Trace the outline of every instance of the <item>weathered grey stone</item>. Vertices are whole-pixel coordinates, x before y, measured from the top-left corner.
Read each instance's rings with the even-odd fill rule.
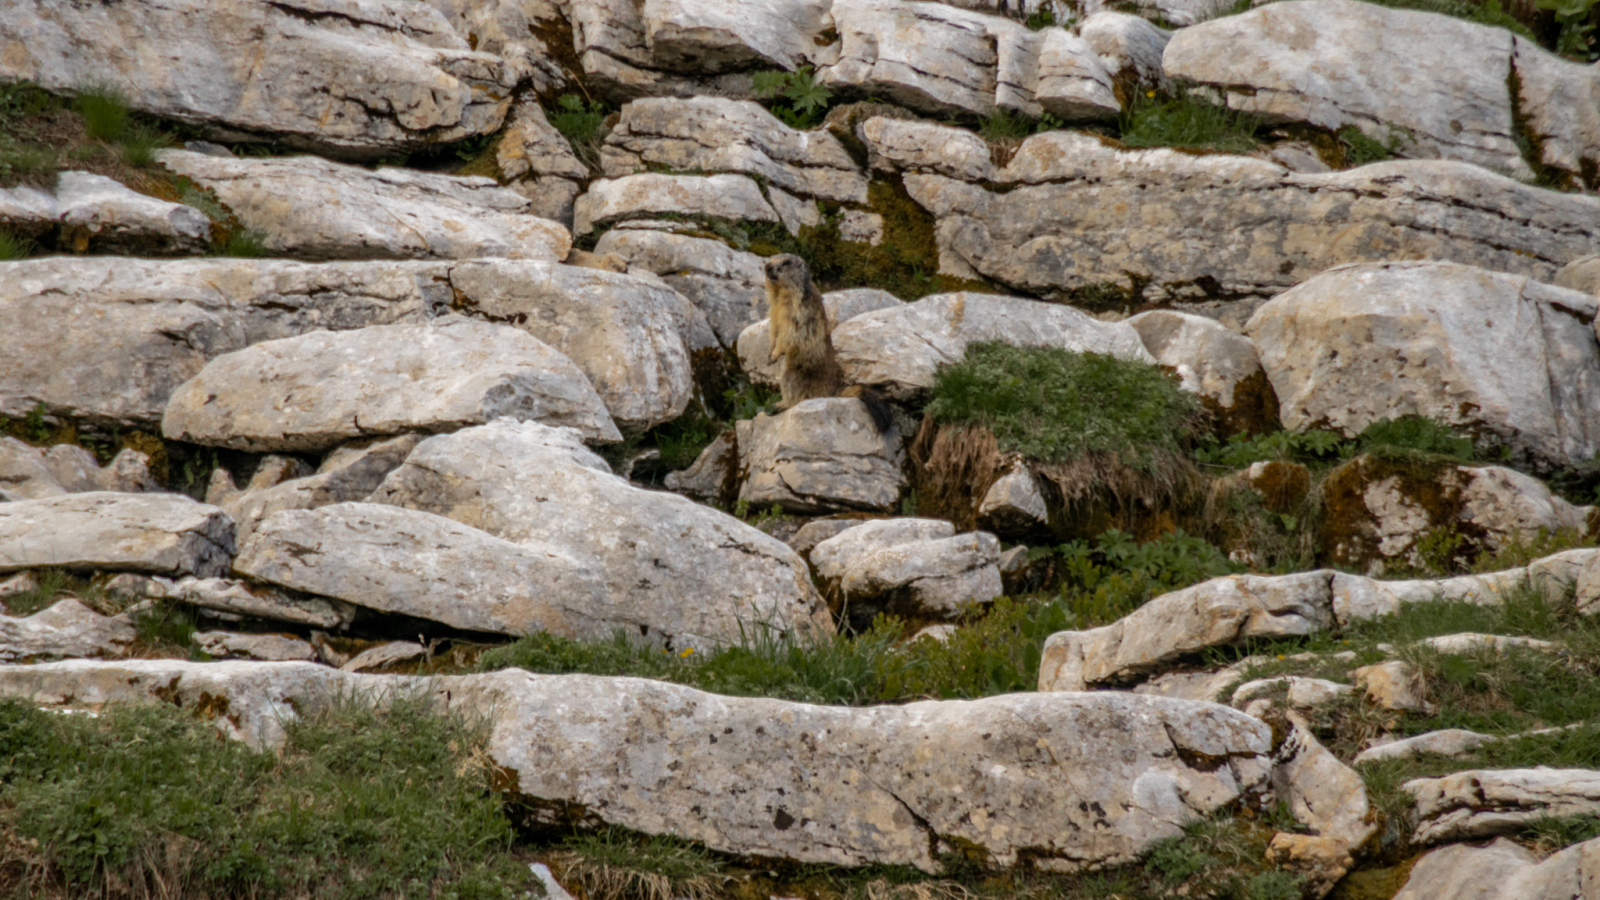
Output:
[[[1275,693],[1280,690],[1284,691],[1288,706],[1293,709],[1312,709],[1330,704],[1355,691],[1355,687],[1324,679],[1294,676],[1280,676],[1249,681],[1236,687],[1229,701],[1229,705],[1242,710],[1252,701]]]
[[[944,539],[955,535],[955,526],[946,520],[913,518],[892,518],[853,523],[815,544],[808,559],[824,582],[840,580],[850,568],[876,551],[907,543]]]
[[[970,130],[935,123],[878,116],[867,120],[858,127],[868,151],[871,167],[878,171],[932,173],[971,183],[994,181],[997,172],[987,142]]]
[[[1295,713],[1289,713],[1289,733],[1276,752],[1272,781],[1275,795],[1288,803],[1296,818],[1317,836],[1334,838],[1352,850],[1360,846],[1376,830],[1363,779],[1318,742],[1307,723]]]
[[[1391,581],[1382,581],[1346,573],[1336,573],[1332,586],[1335,615],[1341,624],[1395,614],[1406,604],[1434,602],[1441,600],[1489,606],[1502,604],[1507,594],[1530,582],[1529,568],[1518,568],[1500,572],[1432,580],[1428,579]]]
[[[313,157],[229,158],[169,149],[157,155],[162,166],[211,190],[245,227],[259,235],[265,250],[302,259],[405,259],[498,257],[555,261],[564,258],[571,246],[571,236],[561,224],[529,214],[529,200],[485,177],[465,177],[395,168],[368,169]]]
[[[881,214],[854,210],[844,210],[839,214],[838,227],[841,240],[874,246],[880,246],[884,237],[884,220]]]
[[[220,631],[206,631],[193,634],[194,643],[205,653],[219,659],[242,659],[266,661],[287,661],[292,660],[317,661],[317,653],[310,643],[295,637],[275,634],[251,634]]]
[[[126,447],[103,468],[89,451],[75,445],[61,444],[46,449],[34,448],[12,437],[0,437],[0,501],[20,500],[99,490],[132,493],[152,492],[160,489],[149,472],[149,456]]]
[[[704,449],[689,468],[667,474],[663,480],[664,486],[670,490],[692,497],[716,503],[732,502],[738,490],[739,457],[735,431],[730,429],[722,432]]]
[[[978,505],[977,514],[983,521],[997,523],[997,527],[1012,530],[1024,530],[1049,523],[1048,507],[1038,481],[1023,461],[1019,460],[989,487]]]
[[[1434,160],[1397,160],[1321,175],[1298,175],[1266,160],[1218,154],[1197,156],[1169,149],[1122,151],[1096,136],[1057,129],[1028,138],[997,179],[1002,189],[993,191],[935,174],[906,174],[909,196],[936,216],[942,272],[970,277],[970,271],[1036,295],[1070,299],[1075,290],[1112,284],[1129,292],[1131,302],[1182,302],[1223,315],[1234,302],[1272,296],[1338,264],[1403,258],[1437,258],[1544,279],[1571,260],[1600,248],[1600,199],[1539,189],[1468,164]]]
[[[684,320],[686,302],[669,287],[648,274],[632,275],[540,262],[493,262],[467,261],[451,269],[451,284],[466,296],[455,304],[461,312],[519,328],[567,357],[586,375],[616,423],[623,428],[643,430],[678,417],[686,408],[694,389],[690,357],[694,344]]]
[[[222,510],[176,494],[134,494],[94,491],[0,504],[0,573],[35,568],[103,569],[168,574],[220,575],[226,572],[235,548],[233,524]]]
[[[507,416],[577,426],[589,440],[614,441],[621,438],[590,382],[565,356],[518,329],[450,316],[426,324],[377,326],[350,332],[319,332],[263,343],[218,358],[174,392],[163,418],[163,433],[170,439],[255,451],[317,451],[356,438],[412,431],[446,431]]]
[[[355,672],[378,670],[429,655],[427,648],[418,643],[402,641],[393,641],[366,649],[339,667],[344,671]]]
[[[514,106],[504,133],[496,149],[496,162],[505,178],[516,180],[531,177],[551,176],[581,181],[590,177],[589,170],[579,159],[566,138],[551,125],[542,107],[532,99],[524,99]]]
[[[754,254],[736,250],[717,240],[650,230],[613,229],[605,233],[596,244],[595,253],[616,254],[631,265],[653,272],[702,311],[722,346],[732,347],[742,331],[766,316],[765,278],[762,258]]]
[[[31,572],[24,571],[0,582],[0,605],[3,605],[4,598],[36,590],[38,586],[38,582]]]
[[[15,618],[0,614],[0,662],[9,663],[57,658],[81,658],[119,655],[136,637],[136,628],[127,614],[108,618],[85,606],[75,598],[68,597],[30,616]]]
[[[801,131],[788,127],[755,102],[700,96],[692,99],[650,98],[637,100],[623,107],[620,120],[605,139],[602,151],[604,174],[611,179],[643,172],[652,165],[681,171],[726,172],[755,176],[800,197],[858,203],[867,202],[867,180],[837,137],[827,131]],[[653,2],[698,2],[702,0],[648,0]],[[750,7],[739,7],[738,14],[747,15]]]
[[[770,319],[763,318],[744,329],[737,337],[736,346],[742,371],[754,382],[774,386],[780,384],[786,364],[783,358],[772,359]],[[902,306],[902,301],[885,291],[868,288],[860,288],[831,292],[822,296],[824,308],[831,330],[863,313]],[[763,286],[761,309],[766,312]],[[764,285],[764,270],[760,282]]]
[[[350,625],[354,617],[354,608],[347,604],[322,598],[293,595],[275,588],[217,577],[197,578],[181,579],[166,596],[205,609],[220,618],[235,620],[247,618],[277,621],[323,629],[341,629]]]
[[[1305,122],[1334,131],[1353,125],[1377,141],[1397,140],[1406,156],[1459,160],[1528,181],[1534,176],[1518,150],[1513,121],[1513,102],[1506,85],[1511,73],[1513,34],[1508,30],[1429,13],[1340,0],[1288,0],[1180,30],[1168,45],[1162,59],[1166,74],[1173,79],[1219,88],[1229,106],[1261,117],[1266,123]]]
[[[1555,900],[1582,896],[1582,887],[1575,883],[1565,897],[1559,894],[1539,895],[1514,890],[1512,886],[1521,876],[1539,868],[1538,857],[1521,845],[1509,839],[1499,838],[1483,848],[1462,844],[1444,847],[1427,854],[1417,861],[1395,900],[1501,900],[1512,897],[1529,900]],[[1567,852],[1590,846],[1582,843]]]
[[[798,236],[804,227],[816,227],[822,224],[822,213],[816,200],[798,198],[775,186],[768,186],[767,191],[769,201],[784,227],[791,235]]]
[[[998,341],[1021,347],[1050,347],[1107,354],[1130,360],[1153,362],[1136,333],[1128,324],[1100,322],[1073,308],[1011,297],[963,292],[926,297],[915,302],[859,315],[838,326],[832,337],[847,379],[854,383],[880,385],[894,397],[907,397],[932,386],[938,368],[962,360],[969,342]]]
[[[738,498],[759,509],[775,503],[794,513],[821,513],[852,509],[886,511],[895,507],[906,484],[900,438],[897,428],[881,435],[864,402],[851,398],[809,399],[775,416],[762,415],[736,423],[739,467],[745,478]]]
[[[1006,53],[1001,56],[1000,79],[1004,83],[1010,73],[1022,84],[1031,87],[1032,99],[1043,112],[1066,121],[1081,121],[1112,118],[1122,111],[1111,73],[1107,71],[1098,53],[1081,37],[1063,28],[1046,28],[1034,33],[1036,40],[1021,37],[1012,53],[1012,66],[1007,66]],[[1036,62],[1025,59],[1029,49],[1037,54]],[[1006,93],[1003,83],[1000,93],[1003,106]],[[1017,104],[1027,111],[1029,106]]]
[[[1472,753],[1485,744],[1498,740],[1493,737],[1462,729],[1443,729],[1371,747],[1363,751],[1354,758],[1354,765],[1378,760],[1407,758],[1427,754],[1456,757]]]
[[[603,178],[591,183],[588,191],[577,199],[574,206],[574,232],[587,235],[597,226],[607,225],[619,220],[665,214],[697,216],[741,221],[778,222],[777,214],[768,203],[753,180],[739,175],[692,176],[645,173],[613,179]]]
[[[1551,282],[1555,286],[1575,290],[1592,295],[1600,295],[1600,254],[1590,254],[1574,260],[1558,270]]]
[[[1079,691],[1091,686],[1136,680],[1168,663],[1208,647],[1231,645],[1252,636],[1295,636],[1315,633],[1333,625],[1332,571],[1320,570],[1284,576],[1227,576],[1158,596],[1113,624],[1086,631],[1064,631],[1052,635],[1044,646],[1039,685],[1040,691]]]
[[[826,518],[809,521],[792,536],[785,542],[804,558],[809,558],[813,549],[822,542],[862,523],[860,519],[848,518]]]
[[[15,438],[0,436],[0,501],[10,501],[35,499],[67,493],[44,462],[44,452]]]
[[[196,124],[237,138],[239,130],[267,134],[288,145],[348,156],[376,157],[397,150],[449,142],[497,130],[509,105],[514,76],[499,56],[473,51],[438,12],[426,4],[369,0],[182,0],[89,6],[58,0],[24,0],[10,6],[0,29],[0,78],[33,82],[49,90],[72,92],[115,71],[117,86],[136,110]]]
[[[160,261],[105,257],[53,257],[9,263],[0,269],[0,332],[12,338],[0,343],[0,415],[21,418],[43,402],[47,414],[103,426],[145,428],[159,422],[172,390],[199,372],[208,359],[263,341],[321,329],[340,330],[401,321],[422,321],[452,301],[447,264],[416,262],[300,263],[276,260],[212,259]]]
[[[1543,652],[1558,652],[1562,647],[1558,643],[1519,636],[1504,636],[1469,632],[1438,636],[1423,639],[1417,642],[1444,654],[1464,654],[1482,652],[1501,654],[1513,651],[1528,650]]]
[[[1004,592],[999,567],[1000,544],[995,535],[985,532],[974,532],[945,538],[906,542],[872,551],[855,559],[840,579],[839,592],[854,618],[869,618],[881,610],[911,621],[952,620],[961,615],[969,604],[987,603]]]
[[[1318,276],[1268,302],[1246,325],[1280,401],[1283,425],[1294,430],[1318,424],[1352,435],[1378,419],[1417,414],[1468,428],[1511,446],[1517,453],[1546,464],[1570,465],[1600,452],[1600,349],[1591,326],[1596,312],[1597,298],[1511,275],[1448,262],[1399,262],[1341,267]]]
[[[49,235],[58,227],[60,208],[53,195],[41,189],[25,185],[20,185],[9,189],[0,189],[0,226],[20,239],[34,239]]]
[[[1168,672],[1157,675],[1132,687],[1133,693],[1209,702],[1217,702],[1222,691],[1240,683],[1245,666],[1237,664],[1213,671]]]
[[[1164,21],[1177,28],[1189,26],[1225,12],[1232,5],[1226,0],[1131,0],[1122,4],[1111,0],[1081,0],[1080,7],[1086,16],[1098,15],[1109,7]]]
[[[1335,838],[1283,832],[1274,835],[1267,849],[1266,860],[1272,868],[1301,876],[1305,896],[1318,900],[1331,892],[1356,862],[1345,842]]]
[[[219,503],[236,523],[238,540],[241,545],[260,521],[275,512],[291,509],[313,509],[336,503],[361,501],[377,489],[388,473],[402,464],[409,453],[424,438],[416,434],[406,434],[357,446],[349,445],[335,449],[314,474],[287,480],[273,485],[242,492]]]
[[[765,0],[734,5],[706,0],[644,0],[641,9],[645,34],[654,64],[665,70],[682,69],[702,73],[775,67],[792,70],[806,62],[817,49],[812,39],[826,27],[830,3],[826,0]]]
[[[1430,715],[1435,707],[1426,700],[1426,685],[1418,671],[1406,662],[1397,659],[1355,669],[1350,673],[1357,687],[1363,689],[1365,698],[1377,707],[1399,711],[1414,711]]]
[[[582,562],[602,580],[602,598],[622,615],[628,613],[683,642],[736,640],[741,626],[765,625],[778,630],[828,632],[833,629],[804,564],[786,545],[724,514],[672,494],[637,489],[610,473],[604,462],[583,448],[573,430],[502,420],[424,441],[372,497],[372,501],[438,513],[513,543],[552,548]],[[644,611],[661,610],[653,622],[644,621]]]
[[[1162,66],[1164,50],[1174,33],[1157,27],[1141,17],[1122,12],[1102,10],[1086,17],[1078,26],[1078,34],[1098,57],[1111,78],[1118,100],[1127,106],[1134,95],[1150,90],[1171,91],[1171,84]]]
[[[493,722],[489,754],[511,780],[511,790],[542,808],[588,808],[605,824],[696,840],[718,851],[836,865],[897,864],[938,871],[937,853],[956,846],[983,846],[991,864],[1011,866],[1022,856],[1053,870],[1133,861],[1157,841],[1181,835],[1183,825],[1259,789],[1266,782],[1271,739],[1268,726],[1222,706],[1121,694],[1016,694],[979,700],[851,708],[721,696],[654,680],[538,675],[519,670],[431,679],[358,675],[305,663],[195,663],[153,660],[95,664],[79,661],[0,669],[0,694],[39,704],[92,709],[111,702],[170,702],[186,708],[229,700],[218,727],[261,748],[282,744],[285,724],[346,696],[379,701],[397,691],[426,691],[440,706],[479,712]]]
[[[1536,768],[1493,770],[1468,770],[1437,778],[1423,778],[1406,782],[1401,787],[1415,799],[1417,823],[1413,839],[1421,845],[1519,832],[1533,820],[1600,814],[1600,772],[1584,769],[1557,769],[1540,766]]]
[[[552,0],[427,0],[474,50],[500,57],[507,69],[507,79],[518,84],[526,83],[538,95],[553,96],[569,83],[569,77],[556,57],[567,49],[563,6]]]
[[[704,94],[751,97],[752,83],[748,72],[707,75],[696,73],[688,66],[661,67],[655,60],[648,37],[642,4],[629,0],[572,0],[567,11],[571,21],[574,49],[587,78],[588,88],[602,98],[618,103],[643,96],[668,96],[687,97]]]
[[[207,249],[211,239],[211,222],[204,213],[187,205],[160,200],[131,190],[112,178],[85,172],[69,171],[58,174],[55,197],[59,210],[57,220],[61,228],[59,242],[63,248],[78,252],[119,253],[155,256],[197,254]]]
[[[1206,399],[1228,433],[1269,429],[1278,422],[1278,407],[1255,347],[1247,338],[1209,318],[1170,310],[1158,310],[1135,315],[1126,321],[1138,333],[1147,351],[1161,364],[1178,374],[1182,388]]]
[[[1578,64],[1556,56],[1521,36],[1513,36],[1514,55],[1511,61],[1518,79],[1517,111],[1528,131],[1539,138],[1537,146],[1546,177],[1565,175],[1572,187],[1582,186],[1593,192],[1600,184],[1600,70],[1591,65]]]

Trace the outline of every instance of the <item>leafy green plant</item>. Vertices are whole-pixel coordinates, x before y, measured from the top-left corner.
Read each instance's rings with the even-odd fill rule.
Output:
[[[1179,529],[1141,545],[1121,530],[1108,529],[1092,541],[1076,540],[1054,547],[1034,547],[1029,552],[1030,560],[1051,560],[1064,607],[1086,626],[1108,623],[1141,606],[1153,596],[1234,572],[1235,568],[1217,547]]]
[[[548,111],[548,119],[551,125],[566,138],[581,161],[593,171],[598,171],[600,164],[600,131],[607,116],[606,106],[598,102],[588,101],[576,94],[569,93],[559,97],[554,108]]]
[[[1027,16],[1024,24],[1028,29],[1037,31],[1058,25],[1057,20],[1053,7],[1043,6]]]
[[[1553,11],[1561,28],[1556,49],[1559,54],[1582,56],[1586,60],[1594,58],[1590,48],[1591,36],[1595,27],[1592,21],[1592,12],[1600,0],[1536,0],[1537,8]]]
[[[1446,423],[1416,415],[1407,415],[1397,418],[1379,420],[1367,426],[1355,439],[1355,451],[1380,456],[1421,455],[1463,462],[1477,461],[1478,457],[1473,441]]]
[[[777,118],[794,128],[809,129],[821,123],[833,95],[828,88],[817,83],[812,66],[803,66],[793,72],[775,71],[755,73],[753,77],[753,92],[757,97],[774,101],[770,109]]]
[[[1343,455],[1348,445],[1347,441],[1336,432],[1324,430],[1311,430],[1304,432],[1281,431],[1256,435],[1237,434],[1230,437],[1224,443],[1211,438],[1195,449],[1196,460],[1204,464],[1237,469],[1246,467],[1256,462],[1271,461],[1317,462],[1334,460]]]
[[[926,414],[940,422],[982,425],[993,432],[1001,450],[1044,462],[1064,462],[1095,453],[1115,453],[1124,464],[1140,468],[1155,466],[1158,456],[1177,456],[1204,415],[1198,401],[1158,367],[1105,355],[1052,348],[1019,348],[1001,343],[970,344],[963,361],[942,369],[936,376]]]
[[[114,86],[104,83],[87,86],[78,92],[73,105],[83,118],[86,132],[91,138],[108,142],[115,142],[122,138],[129,125],[129,110],[127,97],[122,91]]]
[[[1129,147],[1171,147],[1241,153],[1252,151],[1259,145],[1254,135],[1259,124],[1255,116],[1213,103],[1198,93],[1184,89],[1167,96],[1151,94],[1138,95],[1119,117],[1122,144]]]
[[[1359,166],[1374,162],[1392,158],[1398,154],[1402,142],[1397,133],[1391,130],[1385,140],[1381,142],[1369,136],[1355,125],[1348,125],[1338,131],[1337,138],[1344,147],[1346,162],[1352,166]]]

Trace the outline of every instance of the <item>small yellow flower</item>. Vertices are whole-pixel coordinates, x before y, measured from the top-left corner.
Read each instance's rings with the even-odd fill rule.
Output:
[[[693,648],[687,648],[679,654],[681,658],[687,658],[694,653]]]
[[[1279,654],[1275,657],[1280,660],[1281,660],[1285,659],[1285,655],[1281,654]]]
[[[1150,90],[1146,92],[1146,98],[1153,98],[1157,92],[1155,90]]]

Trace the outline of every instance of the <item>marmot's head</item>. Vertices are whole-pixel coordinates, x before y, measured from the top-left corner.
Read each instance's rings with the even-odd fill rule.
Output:
[[[800,257],[790,254],[782,254],[769,258],[765,265],[765,274],[770,285],[790,288],[802,295],[806,292],[807,287],[810,283],[810,273],[806,264]]]

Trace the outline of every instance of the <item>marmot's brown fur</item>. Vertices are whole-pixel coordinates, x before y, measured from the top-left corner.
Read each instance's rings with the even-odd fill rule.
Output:
[[[813,283],[806,263],[796,255],[784,254],[770,258],[765,265],[766,289],[770,318],[771,351],[769,361],[783,357],[785,366],[780,383],[781,397],[780,409],[788,409],[804,400],[831,397],[853,397],[863,400],[880,432],[887,432],[892,424],[892,416],[884,399],[870,388],[847,385],[831,339],[831,331],[821,293]]]

